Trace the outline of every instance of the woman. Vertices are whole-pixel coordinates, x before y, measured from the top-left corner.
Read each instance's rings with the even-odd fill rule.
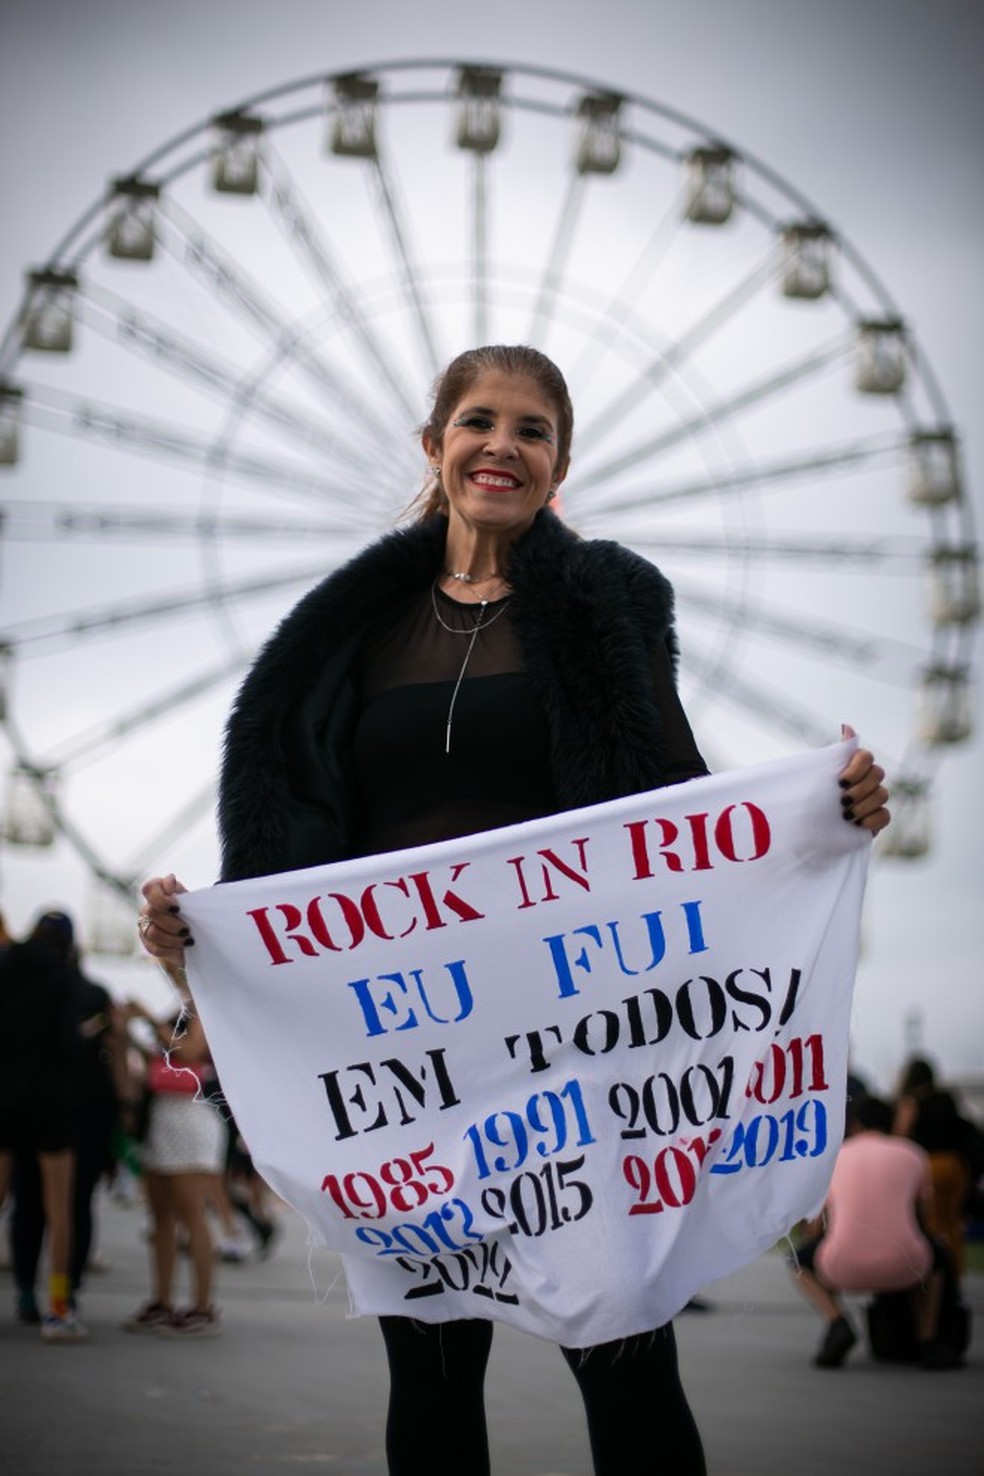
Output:
[[[70,1074],[66,1075],[56,1059],[52,1066],[60,1075],[61,1089],[73,1078],[72,1143],[74,1163],[69,1268],[69,1305],[78,1317],[78,1300],[93,1255],[95,1227],[94,1203],[99,1183],[115,1166],[114,1137],[119,1117],[120,1093],[124,1085],[121,1015],[107,990],[82,972],[79,949],[72,944],[66,961],[73,977],[75,1028]],[[40,1322],[35,1289],[44,1246],[46,1222],[40,1155],[24,1150],[15,1156],[12,1187],[13,1203],[10,1227],[11,1257],[18,1298],[18,1316],[23,1323]]]
[[[211,1068],[207,1044],[200,1021],[191,1013],[157,1022],[141,1003],[131,1002],[128,1016],[148,1022],[154,1030],[155,1046],[149,1054],[147,1070],[147,1123],[140,1157],[152,1223],[151,1258],[152,1298],[123,1324],[125,1331],[185,1338],[215,1336],[220,1332],[219,1314],[211,1302],[214,1252],[208,1220],[208,1205],[214,1198],[224,1164],[226,1133],[220,1113],[202,1095],[202,1084]],[[182,1231],[186,1239],[191,1275],[192,1302],[186,1309],[175,1308],[173,1296],[178,1254],[178,1236]]]
[[[569,465],[574,416],[564,380],[551,361],[528,347],[472,349],[454,360],[439,381],[422,442],[431,473],[413,526],[385,537],[311,592],[284,622],[247,677],[229,724],[220,798],[223,879],[232,880],[443,840],[689,779],[707,772],[676,694],[672,591],[653,565],[615,544],[583,542],[548,510]],[[402,1317],[381,1318],[392,1380],[386,1443],[392,1476],[435,1470],[418,1412],[426,1406],[463,1476],[489,1471],[482,1386],[493,1328],[481,1319],[427,1327]],[[662,1468],[684,1476],[705,1471],[700,1441],[678,1377],[672,1327],[591,1350],[564,1350],[584,1396],[596,1472],[623,1473],[626,1452],[650,1448],[646,1432],[659,1428]],[[149,952],[178,967],[190,938],[176,906],[181,885],[170,876],[147,883],[141,928]],[[873,832],[888,822],[881,770],[858,751],[841,777],[844,816]]]
[[[24,942],[11,944],[0,954],[0,1008],[4,1029],[0,1033],[0,1206],[7,1196],[16,1155],[23,1175],[36,1164],[49,1264],[47,1313],[42,1317],[36,1307],[33,1288],[36,1263],[26,1268],[19,1236],[16,1247],[19,1315],[23,1322],[40,1322],[41,1337],[48,1342],[77,1343],[88,1339],[87,1329],[77,1316],[72,1301],[71,1273],[72,1209],[76,1159],[75,1147],[78,1115],[80,1042],[77,1015],[76,974],[73,967],[74,929],[70,918],[61,911],[43,913]]]

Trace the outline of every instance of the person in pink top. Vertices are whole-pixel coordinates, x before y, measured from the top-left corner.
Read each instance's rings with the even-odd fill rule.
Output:
[[[791,1267],[798,1288],[825,1319],[825,1332],[813,1361],[820,1368],[839,1367],[858,1339],[839,1297],[844,1292],[897,1292],[911,1289],[916,1305],[921,1362],[928,1368],[954,1367],[960,1358],[937,1338],[946,1252],[922,1227],[933,1197],[928,1155],[912,1142],[891,1136],[892,1112],[888,1104],[872,1096],[849,1102],[845,1138],[837,1159],[824,1209],[810,1227],[813,1236],[798,1250]]]

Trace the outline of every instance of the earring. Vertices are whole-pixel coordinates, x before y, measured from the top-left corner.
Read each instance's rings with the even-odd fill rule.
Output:
[[[557,494],[555,486],[551,486],[548,491],[546,499],[546,502],[552,502],[555,498]]]
[[[435,482],[439,484],[441,480],[441,466],[437,463],[433,463],[430,469]]]

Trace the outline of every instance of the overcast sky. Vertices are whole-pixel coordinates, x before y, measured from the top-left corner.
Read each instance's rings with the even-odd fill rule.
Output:
[[[967,478],[978,509],[984,470],[980,409],[984,370],[984,294],[981,290],[981,243],[984,238],[984,115],[982,11],[973,0],[721,0],[612,0],[600,7],[569,0],[503,0],[491,7],[462,6],[439,0],[411,7],[398,0],[277,0],[171,0],[166,4],[116,0],[0,0],[0,325],[14,313],[25,267],[40,262],[106,183],[174,134],[257,92],[322,71],[360,68],[402,57],[459,56],[566,69],[680,109],[767,164],[798,187],[872,264],[918,335],[964,437]],[[945,762],[938,781],[936,843],[932,857],[909,868],[875,869],[854,1030],[858,1065],[886,1083],[904,1056],[907,1016],[921,1012],[924,1045],[947,1073],[984,1073],[983,908],[984,794],[979,701],[978,737]],[[35,898],[13,888],[18,860],[0,856],[0,901],[17,927],[25,924]],[[48,885],[36,864],[29,872],[32,890]]]

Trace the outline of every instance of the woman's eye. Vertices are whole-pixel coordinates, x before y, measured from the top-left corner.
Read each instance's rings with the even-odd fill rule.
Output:
[[[478,414],[460,416],[452,424],[457,428],[464,428],[485,434],[494,430],[494,423],[490,417]],[[536,425],[523,425],[517,428],[517,436],[528,441],[553,444],[554,440],[553,433],[547,429]]]

